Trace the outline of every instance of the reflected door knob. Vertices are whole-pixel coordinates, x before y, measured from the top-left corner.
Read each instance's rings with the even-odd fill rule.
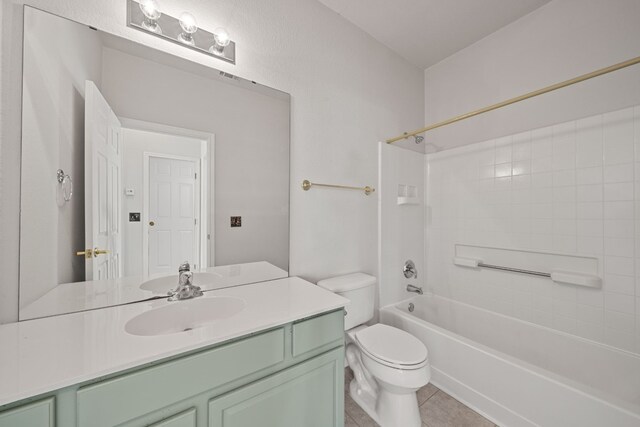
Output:
[[[109,253],[109,250],[106,250],[95,248],[93,252],[94,253],[94,257],[97,257],[98,255],[107,254]]]
[[[155,227],[155,222],[153,221],[149,221],[149,226],[153,227],[154,225]]]
[[[79,256],[83,256],[88,259],[93,257],[93,251],[90,247],[89,249],[84,249],[86,250],[76,252],[76,255]]]

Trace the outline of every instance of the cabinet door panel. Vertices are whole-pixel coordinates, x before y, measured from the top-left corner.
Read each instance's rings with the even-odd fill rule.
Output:
[[[194,408],[187,411],[183,412],[165,420],[159,422],[151,425],[150,427],[196,427],[196,409]]]
[[[343,349],[339,348],[218,398],[211,400],[209,404],[209,427],[244,427],[249,426],[272,427],[294,426],[319,427],[342,426],[344,421],[343,414]]]
[[[45,400],[11,409],[4,412],[0,413],[0,427],[16,427],[20,426],[39,427],[52,427],[55,425],[54,418],[54,398],[50,398]]]

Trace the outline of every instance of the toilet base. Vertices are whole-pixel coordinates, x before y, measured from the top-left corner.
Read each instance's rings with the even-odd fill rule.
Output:
[[[349,386],[349,393],[353,400],[375,421],[383,427],[421,427],[422,423],[419,412],[416,392],[418,388],[428,383],[430,372],[427,365],[415,370],[400,370],[379,365],[362,353],[356,344],[348,343],[346,350],[346,357],[354,373],[354,377]]]
[[[378,424],[383,427],[395,427],[399,426],[408,427],[421,427],[422,423],[417,403],[417,397],[415,392],[404,394],[398,394],[390,393],[380,388],[378,398],[365,391],[359,389],[356,379],[352,379],[350,383],[349,390],[351,398]]]
[[[378,417],[378,415],[375,409],[376,403],[376,397],[365,391],[360,388],[359,387],[356,379],[355,378],[351,380],[349,388],[349,393],[352,399],[378,424],[382,425]]]

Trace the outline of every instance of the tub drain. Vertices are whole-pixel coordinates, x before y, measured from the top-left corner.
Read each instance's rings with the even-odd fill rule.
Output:
[[[410,303],[408,307],[408,311],[411,312],[413,312],[415,308],[414,304],[412,303]]]

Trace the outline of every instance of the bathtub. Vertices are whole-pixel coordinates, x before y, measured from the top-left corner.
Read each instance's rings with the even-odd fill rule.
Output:
[[[594,426],[603,427],[640,426],[640,356],[581,338],[438,296],[423,295],[380,309],[380,321],[407,331],[417,337],[427,346],[432,370],[432,383],[499,425],[504,426]],[[413,304],[413,312],[409,311],[409,303]]]

